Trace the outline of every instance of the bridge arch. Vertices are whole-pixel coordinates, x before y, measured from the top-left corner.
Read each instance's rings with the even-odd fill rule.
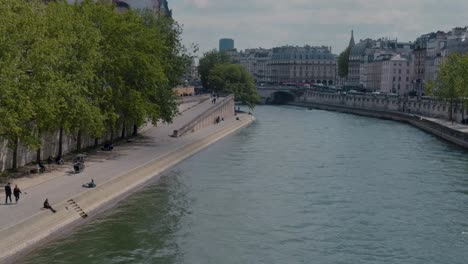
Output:
[[[269,104],[286,104],[295,100],[296,96],[294,93],[287,91],[278,91],[274,92],[267,98],[266,103]]]

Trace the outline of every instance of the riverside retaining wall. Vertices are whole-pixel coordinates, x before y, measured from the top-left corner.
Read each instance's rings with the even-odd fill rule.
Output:
[[[448,111],[448,103],[439,101],[425,102],[415,102],[409,99],[389,98],[375,97],[364,95],[350,96],[316,92],[309,92],[303,97],[297,99],[292,105],[308,107],[324,110],[341,112],[359,115],[385,119],[408,123],[423,130],[455,144],[461,147],[468,149],[468,134],[460,131],[429,120],[417,114],[427,113],[423,115],[445,119],[448,118],[448,114],[441,111]],[[461,120],[463,115],[461,111],[454,111],[454,118]]]
[[[59,131],[44,133],[42,140],[41,157],[42,159],[46,159],[50,156],[56,156],[59,148]],[[12,150],[8,148],[8,140],[0,140],[0,173],[11,168],[12,168],[13,152]],[[26,165],[36,161],[37,151],[24,146],[20,143],[18,147],[17,163],[18,167]],[[62,153],[65,155],[73,152],[77,150],[77,135],[67,134],[64,131],[62,141]],[[199,96],[197,97],[187,97],[179,104],[179,111],[182,112],[198,104],[199,103],[209,99],[209,96]],[[81,144],[82,149],[90,148],[95,146],[95,138],[87,135],[82,135]],[[111,140],[111,134],[109,131],[98,140],[99,145]],[[117,139],[121,136],[122,130],[122,126],[114,131],[113,139]],[[127,135],[132,134],[133,128],[131,127],[126,128]]]
[[[378,110],[398,112],[414,114],[448,120],[450,115],[449,111],[450,107],[450,102],[442,100],[438,100],[426,98],[425,99],[417,98],[365,94],[367,95],[355,94],[349,94],[330,93],[310,90],[304,92],[303,96],[296,98],[296,102],[307,102],[345,106],[363,108],[374,110]],[[464,119],[468,118],[468,113],[461,103],[453,103],[452,115],[455,121],[460,122]]]

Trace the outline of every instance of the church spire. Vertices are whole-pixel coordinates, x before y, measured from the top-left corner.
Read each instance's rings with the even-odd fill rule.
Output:
[[[354,32],[355,31],[351,30],[351,38],[349,43],[349,47],[353,47],[355,45],[354,36]]]

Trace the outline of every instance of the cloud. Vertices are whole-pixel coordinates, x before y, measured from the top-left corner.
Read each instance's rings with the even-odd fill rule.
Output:
[[[193,6],[195,6],[197,8],[204,8],[208,6],[209,2],[209,0],[188,0],[190,1],[186,1]]]
[[[199,43],[202,52],[217,47],[218,39],[222,37],[231,37],[235,39],[237,48],[241,49],[257,47],[270,47],[287,44],[294,45],[302,45],[307,44],[332,46],[337,53],[344,49],[349,40],[350,30],[354,28],[357,40],[367,38],[390,37],[405,41],[414,41],[419,35],[438,30],[448,30],[456,26],[465,26],[468,20],[468,1],[462,0],[441,1],[437,0],[394,0],[390,1],[370,0],[291,0],[283,1],[261,0],[245,0],[241,1],[225,0],[174,0],[169,3],[174,12],[175,19],[184,25],[184,43]]]

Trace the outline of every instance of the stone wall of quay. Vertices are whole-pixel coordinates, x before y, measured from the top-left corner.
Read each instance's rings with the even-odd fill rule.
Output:
[[[41,159],[45,160],[50,156],[54,157],[57,155],[59,147],[59,131],[44,133],[41,146]],[[13,151],[8,148],[8,140],[0,140],[0,172],[7,170],[12,168],[12,163]],[[18,149],[17,161],[18,167],[26,165],[36,161],[37,151],[24,146],[20,143]],[[62,153],[65,155],[75,152],[77,149],[77,136],[72,134],[68,134],[64,132],[62,140]],[[200,97],[186,98],[179,104],[179,111],[183,112],[203,101],[208,100],[210,96],[198,96]],[[81,149],[83,150],[94,147],[96,143],[95,138],[86,135],[82,135],[81,142]],[[98,145],[103,144],[111,140],[111,133],[109,131],[98,140]],[[115,129],[113,136],[114,140],[120,138],[122,131],[122,127]],[[153,125],[149,123],[139,129],[141,131],[146,130]],[[133,130],[132,126],[125,129],[128,136]]]
[[[376,95],[346,94],[332,93],[313,91],[307,91],[300,97],[296,98],[296,102],[307,102],[327,104],[338,105],[361,108],[405,113],[437,118],[449,120],[449,116],[450,102],[441,100],[412,98],[392,96]],[[455,121],[460,122],[464,119],[468,118],[468,112],[466,108],[463,108],[461,103],[454,102],[452,109],[452,115]]]
[[[59,131],[44,133],[41,146],[41,159],[45,160],[50,156],[54,157],[58,154],[59,146]],[[4,171],[12,168],[13,152],[8,146],[8,140],[0,140],[0,171]],[[24,146],[20,143],[18,147],[17,163],[18,167],[26,165],[36,161],[37,151]],[[62,152],[64,155],[77,151],[77,135],[68,134],[64,132],[62,139]],[[86,135],[82,135],[81,142],[81,149],[83,150],[96,146],[95,138]],[[109,132],[97,141],[98,144],[103,144],[111,139],[111,133]],[[113,138],[118,139],[121,135],[122,128],[118,128],[114,133]],[[127,134],[132,132],[132,127],[126,128]]]
[[[468,149],[468,134],[443,125],[424,118],[423,116],[444,119],[448,119],[449,103],[435,100],[419,100],[403,98],[363,95],[353,95],[335,94],[319,92],[308,92],[291,104],[294,105],[308,107],[330,111],[335,111],[371,117],[391,120],[408,123],[425,131],[455,144],[461,147]],[[462,110],[461,106],[457,105],[452,108],[454,108],[453,115],[455,119],[460,121],[467,116],[466,110]]]

